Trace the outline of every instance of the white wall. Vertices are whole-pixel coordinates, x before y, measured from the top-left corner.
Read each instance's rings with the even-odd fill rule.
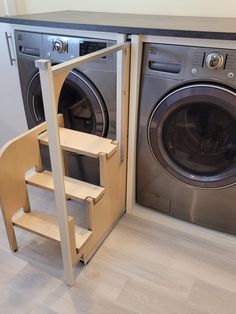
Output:
[[[31,13],[51,11],[66,10],[99,11],[108,12],[127,13],[150,14],[178,15],[201,16],[213,16],[232,17],[236,17],[236,4],[235,0],[224,0],[223,2],[219,0],[134,0],[132,1],[122,0],[51,0],[16,0],[18,13],[25,13],[23,12]]]
[[[1,16],[5,15],[4,4],[3,5],[3,0],[0,0],[0,16]]]
[[[0,14],[1,16],[8,15],[14,15],[18,14],[18,12],[16,6],[16,1],[18,0],[0,0]],[[23,6],[24,8],[24,0],[22,0],[20,4],[20,6]]]

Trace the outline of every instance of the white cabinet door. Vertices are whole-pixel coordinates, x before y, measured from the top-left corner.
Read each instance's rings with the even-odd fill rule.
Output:
[[[17,136],[27,130],[27,125],[24,110],[20,87],[17,64],[15,60],[11,62],[11,59],[15,59],[15,52],[13,36],[14,34],[12,26],[10,24],[0,23],[0,91],[0,148],[9,140]],[[8,37],[9,48],[7,42],[6,33]]]

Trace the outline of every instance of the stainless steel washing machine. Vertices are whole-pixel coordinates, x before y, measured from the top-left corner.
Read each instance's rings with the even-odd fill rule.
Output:
[[[142,65],[137,150],[136,198],[139,204],[188,221],[231,233],[236,233],[236,69],[236,50],[201,47],[192,47],[176,45],[152,44],[145,44]]]
[[[66,128],[72,129],[114,139],[116,135],[116,56],[115,54],[86,64],[72,70],[66,79],[61,91],[58,108],[60,113],[63,113]],[[21,87],[26,117],[29,129],[33,127],[45,120],[41,91],[39,74],[34,61],[41,58],[51,60],[52,64],[57,64],[107,47],[115,44],[114,41],[98,39],[66,36],[51,34],[46,34],[15,30],[16,49]],[[68,153],[69,176],[99,185],[99,171],[98,160],[84,156]],[[48,149],[42,146],[41,150],[44,168],[50,169],[50,161]]]

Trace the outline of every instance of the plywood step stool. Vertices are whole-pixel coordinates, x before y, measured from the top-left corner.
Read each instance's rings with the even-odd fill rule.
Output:
[[[121,43],[90,54],[52,67],[48,60],[37,60],[35,64],[39,67],[46,121],[9,142],[0,151],[0,203],[10,247],[12,251],[17,251],[17,244],[14,230],[15,226],[60,243],[62,254],[65,280],[68,285],[73,285],[73,263],[81,259],[87,262],[93,254],[125,210],[126,184],[127,125],[128,111],[129,43]],[[61,88],[65,79],[71,70],[81,64],[117,51],[117,141],[75,131],[63,128],[64,124],[62,115],[57,115],[57,105]],[[100,186],[93,185],[88,183],[70,178],[65,176],[64,156],[63,151],[68,151],[99,159],[100,171]],[[54,191],[57,211],[54,216],[31,209],[27,189],[27,184],[50,191]],[[66,197],[85,204],[88,212],[88,229],[75,226],[74,218],[67,214]],[[40,151],[40,145],[49,145],[50,156],[52,167],[52,172],[42,170]],[[35,167],[35,172],[26,176],[27,171]]]

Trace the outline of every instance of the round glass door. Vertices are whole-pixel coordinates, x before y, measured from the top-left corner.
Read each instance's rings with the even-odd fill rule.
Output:
[[[230,90],[220,86],[203,84],[197,84],[184,87],[177,90],[166,96],[155,108],[151,116],[148,131],[149,143],[154,156],[158,163],[172,176],[181,181],[191,185],[202,187],[220,187],[231,184],[236,183],[236,94]]]
[[[85,76],[80,72],[76,70],[72,70],[68,75],[62,87],[59,99],[58,111],[63,114],[64,118],[65,127],[71,129],[83,132],[94,134],[105,137],[107,135],[108,127],[108,113],[103,98],[93,83]],[[45,119],[39,73],[36,73],[29,85],[27,93],[27,102],[33,123],[36,125],[45,121]]]

